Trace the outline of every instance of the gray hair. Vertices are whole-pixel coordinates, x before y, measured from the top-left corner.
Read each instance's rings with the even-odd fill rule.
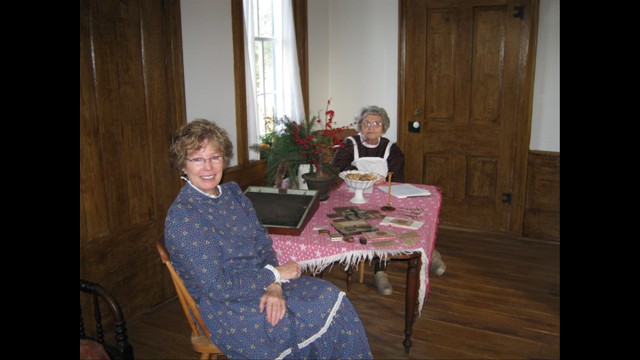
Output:
[[[375,106],[368,106],[361,109],[360,113],[356,121],[355,127],[358,132],[361,132],[361,124],[367,115],[377,115],[381,116],[383,131],[385,134],[390,125],[390,120],[385,109],[381,107]]]

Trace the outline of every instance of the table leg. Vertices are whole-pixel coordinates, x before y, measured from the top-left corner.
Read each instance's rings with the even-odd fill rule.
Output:
[[[416,305],[418,293],[418,285],[419,271],[421,264],[420,253],[415,257],[408,259],[408,265],[406,283],[405,312],[405,338],[403,342],[405,350],[404,356],[408,356],[412,343],[411,338],[413,325],[416,317]]]
[[[364,270],[365,272],[364,265],[364,260],[362,260],[359,264],[359,283],[363,283],[364,279]]]

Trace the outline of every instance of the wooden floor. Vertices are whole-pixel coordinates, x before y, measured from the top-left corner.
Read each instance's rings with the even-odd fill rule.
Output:
[[[447,266],[445,274],[441,277],[433,276],[422,314],[415,322],[410,356],[403,356],[404,300],[406,262],[390,263],[387,269],[394,291],[391,296],[380,296],[373,283],[373,266],[367,266],[364,284],[354,283],[348,295],[363,321],[374,357],[380,359],[556,359],[560,357],[559,275],[559,245],[500,236],[481,235],[440,228],[436,243]],[[128,322],[130,340],[133,345],[136,359],[198,359],[198,354],[191,349],[188,333],[189,327],[176,298]],[[346,290],[344,271],[335,265],[331,271],[325,270],[324,278]]]

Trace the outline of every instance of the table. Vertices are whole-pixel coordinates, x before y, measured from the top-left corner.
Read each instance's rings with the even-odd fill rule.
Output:
[[[396,211],[382,213],[389,216],[410,218],[400,214],[405,208],[422,208],[423,215],[412,220],[425,222],[423,226],[416,231],[420,237],[414,245],[404,245],[399,238],[396,245],[384,247],[375,247],[371,241],[364,245],[360,244],[356,234],[354,243],[331,241],[328,236],[312,229],[318,226],[324,226],[333,233],[337,232],[331,225],[332,219],[325,215],[335,212],[334,207],[356,206],[364,210],[378,210],[387,203],[387,192],[379,190],[376,185],[371,193],[365,193],[364,197],[369,201],[365,204],[354,204],[348,201],[355,195],[349,189],[345,182],[331,192],[328,200],[321,202],[316,212],[299,236],[271,234],[274,249],[281,264],[290,260],[298,262],[305,271],[317,273],[338,262],[348,270],[364,261],[378,257],[382,260],[397,259],[406,259],[408,264],[405,303],[405,337],[403,344],[407,356],[412,344],[410,339],[415,316],[420,316],[429,287],[428,267],[434,247],[442,199],[440,190],[433,186],[418,184],[413,185],[431,191],[431,196],[415,197],[401,199],[391,196],[390,202]],[[380,230],[394,229],[398,234],[412,230],[388,226],[379,226]],[[370,223],[378,225],[382,219],[369,219]]]

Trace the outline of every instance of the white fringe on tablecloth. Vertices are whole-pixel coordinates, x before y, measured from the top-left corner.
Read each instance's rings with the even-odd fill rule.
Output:
[[[309,271],[313,273],[318,273],[322,271],[326,268],[332,266],[337,262],[347,270],[350,266],[356,265],[361,261],[370,261],[376,256],[383,260],[386,256],[409,255],[415,252],[421,252],[421,263],[419,283],[419,316],[423,306],[426,294],[426,288],[429,282],[427,275],[428,260],[424,250],[421,247],[416,249],[390,250],[361,250],[351,251],[345,254],[339,254],[317,259],[301,261],[299,263],[304,271]],[[425,281],[420,280],[425,279]]]

